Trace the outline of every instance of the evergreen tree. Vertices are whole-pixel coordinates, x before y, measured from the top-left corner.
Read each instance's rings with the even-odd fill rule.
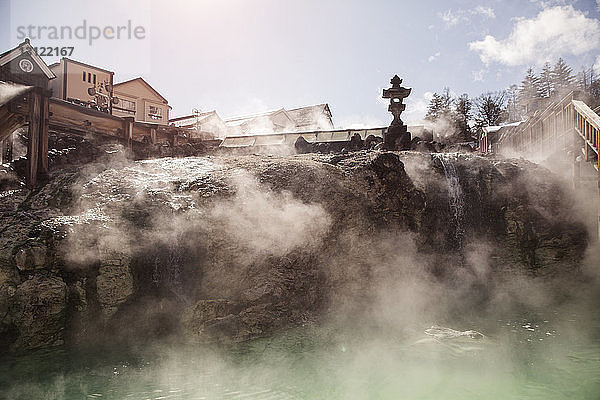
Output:
[[[519,121],[522,119],[522,114],[519,105],[519,88],[516,84],[512,84],[506,91],[506,96],[507,106],[506,104],[507,122],[511,123]]]
[[[537,107],[541,98],[539,86],[539,80],[536,76],[531,66],[526,72],[526,74],[521,84],[518,96],[518,102],[520,107],[525,115],[531,114]]]
[[[487,92],[477,97],[474,102],[475,106],[475,118],[476,126],[480,127],[487,126],[495,126],[503,122],[506,117],[506,91],[500,91],[498,92]]]
[[[554,80],[553,71],[550,63],[546,62],[543,67],[541,73],[540,71],[539,83],[540,97],[547,98],[551,97],[554,91]]]
[[[434,93],[432,98],[429,103],[425,119],[434,122],[441,118],[446,118],[450,117],[451,113],[452,99],[449,88],[443,88],[442,94]]]
[[[469,125],[469,121],[472,115],[472,102],[468,95],[469,94],[463,94],[455,100],[454,117],[456,127],[459,135],[462,140],[470,141],[472,137],[472,133],[471,129]]]
[[[584,91],[588,91],[593,82],[597,79],[593,66],[588,67],[582,66],[580,71],[577,76],[577,86],[580,90]]]
[[[559,58],[554,67],[552,71],[552,80],[555,92],[559,95],[563,95],[567,92],[574,89],[576,79],[572,72],[572,68],[570,68],[562,58]]]

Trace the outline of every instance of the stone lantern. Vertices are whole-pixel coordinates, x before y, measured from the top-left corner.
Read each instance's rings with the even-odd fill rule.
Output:
[[[407,131],[407,127],[400,118],[400,114],[405,110],[406,106],[402,101],[410,95],[412,89],[401,87],[402,79],[395,75],[390,82],[393,87],[383,90],[383,99],[390,99],[390,104],[388,109],[392,114],[394,118],[384,136],[383,147],[387,150],[409,150],[411,143],[411,133]]]

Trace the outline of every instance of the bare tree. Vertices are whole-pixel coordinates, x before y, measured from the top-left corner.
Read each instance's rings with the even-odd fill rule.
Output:
[[[499,91],[495,92],[491,92],[483,93],[474,100],[475,108],[475,122],[477,127],[490,126],[494,126],[500,124],[506,117],[506,91]]]

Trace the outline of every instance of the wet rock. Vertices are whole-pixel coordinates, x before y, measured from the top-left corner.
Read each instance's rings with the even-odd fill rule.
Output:
[[[182,314],[182,324],[184,329],[184,333],[188,339],[194,342],[199,342],[206,341],[210,339],[209,335],[205,331],[207,326],[214,325],[219,321],[223,321],[223,318],[232,314],[236,308],[234,302],[223,299],[215,299],[211,300],[201,300],[192,306],[188,307]]]
[[[10,312],[12,323],[18,333],[16,340],[10,347],[14,350],[24,350],[63,344],[63,338],[66,316],[67,286],[61,278],[52,276],[35,275],[30,279],[25,281],[16,288]]]
[[[18,249],[14,256],[15,264],[20,271],[27,271],[45,268],[46,266],[46,262],[47,248],[40,244],[36,244],[38,245],[25,246]]]
[[[134,292],[134,285],[133,276],[130,268],[131,258],[128,254],[114,252],[105,256],[106,258],[102,259],[96,280],[97,294],[104,316],[108,318],[114,314],[117,310],[119,305],[123,304]]]
[[[548,171],[519,160],[501,161],[464,154],[446,155],[411,152],[357,151],[339,154],[346,143],[311,145],[313,153],[290,156],[226,155],[212,158],[158,159],[139,162],[122,161],[56,172],[49,184],[35,192],[17,191],[6,194],[0,207],[0,313],[0,342],[19,348],[51,345],[62,341],[61,328],[72,334],[66,338],[84,338],[97,330],[135,342],[142,331],[149,335],[183,334],[191,341],[215,340],[224,342],[243,340],[314,320],[342,306],[352,310],[371,305],[377,283],[394,281],[397,271],[384,270],[387,264],[399,270],[410,267],[411,261],[395,262],[408,254],[427,265],[434,281],[463,283],[469,267],[465,254],[470,244],[490,246],[490,251],[478,256],[486,267],[485,280],[517,274],[548,275],[576,271],[583,256],[587,238],[583,224],[572,216],[572,200]],[[26,301],[25,291],[41,298],[42,321],[50,321],[47,329],[28,316],[37,307]],[[433,142],[418,142],[432,152],[441,145]],[[63,309],[64,282],[68,282],[67,309]],[[372,146],[377,140],[366,140],[364,146]]]

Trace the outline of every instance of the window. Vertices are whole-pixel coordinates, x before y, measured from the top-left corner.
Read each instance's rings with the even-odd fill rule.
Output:
[[[152,119],[154,119],[158,120],[162,119],[162,109],[158,107],[150,105],[149,108],[149,112],[148,116]]]
[[[87,72],[83,71],[83,82],[87,81],[86,80],[86,73]]]
[[[96,74],[94,74],[93,77],[93,83],[95,86],[96,82]]]
[[[87,79],[88,83],[91,83],[91,73],[88,73],[87,75]]]
[[[120,98],[118,103],[113,106],[113,108],[130,114],[135,114],[136,106],[136,102],[134,101],[123,99]]]

